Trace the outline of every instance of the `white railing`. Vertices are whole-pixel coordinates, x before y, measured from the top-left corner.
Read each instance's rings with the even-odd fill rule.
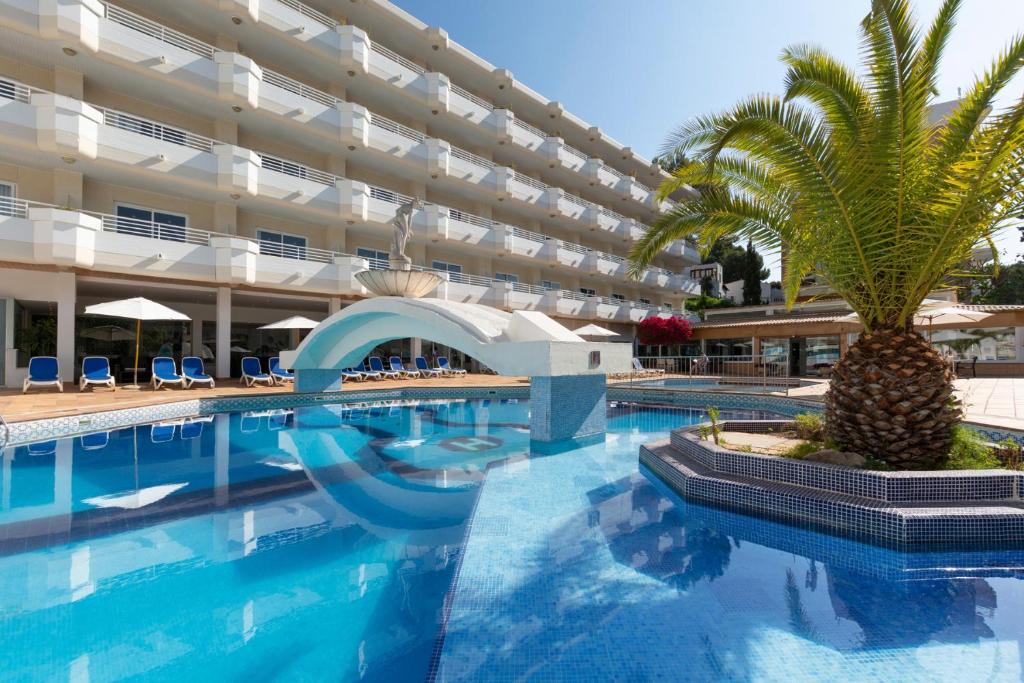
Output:
[[[44,92],[19,82],[3,78],[0,82],[0,98],[8,99],[25,103],[29,103],[33,92]]]
[[[509,234],[514,238],[523,239],[538,242],[542,244],[549,238],[543,234],[527,230],[513,226],[509,226]]]
[[[401,124],[381,115],[370,112],[370,124],[380,128],[412,140],[416,142],[423,142],[426,138],[425,134]]]
[[[263,240],[258,240],[259,254],[298,260],[325,263],[333,263],[336,253],[332,251],[313,248]]]
[[[588,156],[581,151],[569,145],[563,145],[566,152],[580,160],[584,162],[588,161]]]
[[[128,28],[144,34],[163,42],[188,51],[207,59],[213,59],[216,48],[209,44],[145,18],[115,5],[103,3],[106,18]]]
[[[588,296],[583,293],[571,290],[558,290],[558,297],[561,299],[567,299],[572,300],[581,301],[585,302]]]
[[[371,198],[390,203],[400,205],[412,201],[412,197],[383,188],[370,185],[369,192]]]
[[[585,255],[592,251],[582,245],[561,240],[558,240],[557,247],[568,251]]]
[[[26,218],[28,213],[29,203],[25,200],[12,197],[0,197],[0,217]]]
[[[454,220],[470,224],[489,229],[499,224],[497,221],[481,217],[452,208],[448,208],[448,218]]]
[[[274,171],[298,178],[308,180],[329,186],[334,186],[339,178],[331,174],[307,166],[302,164],[257,152],[261,167],[268,170]]]
[[[627,220],[625,216],[605,207],[600,210],[602,214],[617,221],[623,221]]]
[[[603,169],[614,176],[619,180],[623,180],[626,176],[622,173],[615,169],[607,165],[603,165]]]
[[[339,100],[330,94],[311,87],[294,79],[268,69],[263,69],[263,81],[293,93],[302,97],[322,104],[329,107],[334,107]]]
[[[204,152],[212,152],[214,144],[220,144],[211,138],[194,134],[188,131],[111,109],[97,108],[102,113],[104,124],[141,135],[173,144],[187,147]]]
[[[450,282],[475,286],[490,287],[494,282],[493,278],[460,272],[443,271],[438,272],[447,272],[449,277]]]
[[[372,50],[385,57],[418,74],[423,74],[426,72],[425,68],[400,55],[378,43],[373,41],[371,45]]]
[[[112,232],[134,236],[204,246],[209,246],[210,238],[218,233],[181,226],[175,226],[153,221],[149,221],[88,211],[81,212],[101,219],[102,230]]]
[[[478,96],[455,84],[450,84],[450,91],[479,106],[488,111],[493,111],[493,104]]]
[[[545,191],[548,187],[547,185],[537,180],[523,174],[517,171],[514,171],[514,179],[521,183],[538,190]]]
[[[563,193],[563,198],[568,202],[578,207],[583,209],[587,209],[590,203],[586,201],[581,198],[571,194]]]
[[[528,132],[529,132],[543,139],[548,137],[546,133],[540,129],[517,118],[513,118],[513,124]]]
[[[626,259],[623,257],[603,252],[598,252],[599,258],[603,260],[612,262],[620,265],[626,262]]]
[[[463,149],[453,146],[450,147],[451,155],[455,157],[476,165],[488,169],[492,169],[497,165],[492,161]]]
[[[290,8],[304,16],[328,28],[332,29],[340,24],[330,17],[296,0],[277,0],[282,4]]]
[[[519,282],[514,282],[512,288],[515,292],[539,295],[545,295],[550,291],[542,286]]]

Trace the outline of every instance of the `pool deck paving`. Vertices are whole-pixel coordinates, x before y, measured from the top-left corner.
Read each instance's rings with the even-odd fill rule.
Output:
[[[192,390],[166,389],[155,391],[146,386],[138,390],[97,388],[80,392],[75,384],[66,383],[63,394],[51,389],[34,390],[24,395],[18,390],[0,390],[0,414],[9,422],[58,417],[124,408],[134,408],[195,398],[228,397],[255,395],[287,394],[293,392],[290,386],[264,386],[244,387],[235,380],[220,380],[216,389],[197,388]],[[956,380],[956,393],[963,403],[966,418],[970,421],[999,428],[1024,431],[1024,378],[973,378]],[[497,387],[522,386],[529,383],[529,378],[483,374],[473,374],[463,377],[449,377],[414,380],[388,380],[345,383],[341,391],[354,391],[364,389],[393,389],[409,387]],[[816,380],[778,395],[821,402],[828,387],[828,381]],[[609,385],[629,385],[628,380],[609,380]]]

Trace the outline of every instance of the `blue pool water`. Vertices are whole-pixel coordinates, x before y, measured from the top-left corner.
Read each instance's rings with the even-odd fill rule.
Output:
[[[1020,680],[1024,618],[1024,552],[902,553],[682,501],[637,469],[637,447],[701,417],[694,411],[631,404],[611,405],[608,437],[599,443],[540,454],[528,449],[528,403],[493,400],[350,409],[337,405],[216,416],[18,447],[3,452],[0,492],[0,680],[362,680],[366,681],[615,680]]]

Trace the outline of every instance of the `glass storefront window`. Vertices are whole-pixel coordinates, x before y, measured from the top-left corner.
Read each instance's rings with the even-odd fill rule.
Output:
[[[824,367],[830,367],[840,359],[839,335],[810,337],[806,338],[806,366],[809,371]]]
[[[711,356],[738,357],[751,357],[753,348],[753,341],[751,337],[711,340],[706,342],[707,355]]]
[[[969,360],[975,357],[982,361],[1010,361],[1017,360],[1017,351],[1015,327],[1000,328],[951,330],[936,330],[931,335],[933,345],[943,350],[959,360]]]
[[[761,338],[761,355],[768,357],[781,357],[785,358],[789,356],[790,340],[787,338]]]

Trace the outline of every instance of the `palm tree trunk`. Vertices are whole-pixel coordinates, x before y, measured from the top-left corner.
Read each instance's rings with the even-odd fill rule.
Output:
[[[935,469],[942,466],[952,442],[952,430],[962,415],[953,393],[953,371],[938,352],[920,335],[913,331],[896,328],[882,328],[862,335],[835,367],[825,399],[827,432],[840,448],[882,461],[898,469]]]

